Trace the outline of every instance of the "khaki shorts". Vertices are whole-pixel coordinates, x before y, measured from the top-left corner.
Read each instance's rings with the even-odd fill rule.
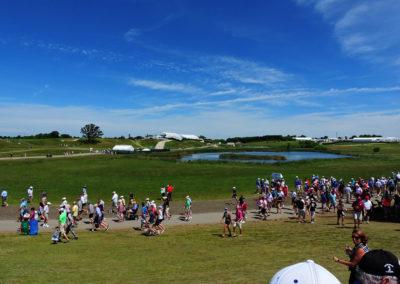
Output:
[[[362,212],[353,212],[353,218],[354,220],[358,220],[362,221]]]
[[[238,222],[234,221],[233,223],[233,227],[237,227],[236,226],[240,228],[241,230],[242,226],[242,223],[244,222],[240,221]]]
[[[65,232],[65,224],[61,224],[60,229],[60,231],[63,235]]]

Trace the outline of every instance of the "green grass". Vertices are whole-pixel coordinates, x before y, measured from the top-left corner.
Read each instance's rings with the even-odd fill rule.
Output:
[[[400,148],[398,144],[382,144],[380,153],[366,154],[364,150],[359,152],[359,158],[349,158],[329,160],[309,160],[287,163],[264,164],[260,163],[235,163],[223,161],[218,162],[204,161],[182,163],[177,161],[181,153],[177,152],[139,154],[129,155],[106,155],[86,157],[60,158],[2,161],[0,163],[1,186],[9,190],[9,204],[17,205],[20,198],[26,196],[26,189],[32,184],[35,188],[36,203],[41,189],[47,190],[50,202],[58,202],[63,195],[72,200],[78,197],[83,185],[88,185],[89,197],[93,202],[97,197],[109,201],[113,189],[126,196],[131,190],[140,200],[146,197],[158,198],[161,185],[172,184],[176,187],[175,197],[183,200],[188,193],[196,200],[206,200],[225,199],[230,197],[232,186],[237,186],[239,194],[243,194],[248,197],[255,192],[255,181],[257,177],[270,178],[271,172],[282,172],[289,185],[289,189],[293,188],[295,176],[305,178],[315,174],[322,176],[333,176],[347,180],[353,177],[388,176],[391,172],[400,170]],[[350,150],[341,151],[346,154],[354,154],[357,146],[349,146]]]
[[[345,244],[351,244],[351,223],[345,228],[337,228],[335,216],[317,215],[317,224],[298,224],[292,219],[262,222],[247,222],[244,226],[244,234],[242,238],[219,238],[223,226],[218,224],[167,227],[165,234],[155,237],[144,237],[137,231],[129,229],[92,233],[78,230],[79,240],[67,244],[50,245],[51,233],[41,233],[37,236],[21,236],[14,233],[0,234],[0,265],[2,269],[0,283],[33,283],[78,281],[88,283],[133,283],[158,283],[162,282],[173,283],[267,283],[276,272],[286,266],[310,259],[323,266],[336,276],[343,283],[347,283],[349,272],[345,266],[333,262],[334,255],[347,260],[344,250]],[[396,256],[400,256],[400,243],[398,239],[399,227],[397,223],[373,223],[362,227],[370,238],[369,245],[372,250],[380,248],[392,251]]]
[[[51,139],[0,139],[0,157],[9,157],[11,153],[15,156],[24,156],[25,152],[29,156],[42,156],[47,154],[60,155],[66,152],[85,153],[89,151],[89,147],[95,150],[111,149],[116,145],[120,144],[127,145],[132,145],[133,147],[141,149],[146,148],[154,148],[159,140],[153,139],[134,140],[124,139],[112,139],[110,138],[98,139],[98,143],[92,144],[84,143],[84,140],[73,138],[61,139],[63,138]]]

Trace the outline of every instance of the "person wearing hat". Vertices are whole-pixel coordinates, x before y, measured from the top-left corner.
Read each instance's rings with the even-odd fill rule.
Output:
[[[223,220],[225,221],[224,224],[224,229],[223,233],[221,237],[224,238],[226,233],[226,230],[228,230],[229,234],[229,236],[232,236],[231,229],[230,227],[232,222],[232,217],[230,212],[229,212],[227,207],[225,207],[224,210],[224,212],[220,221],[221,224]]]
[[[29,235],[29,222],[30,214],[27,212],[22,215],[22,218],[20,230],[21,234],[25,235]]]
[[[2,201],[2,207],[8,207],[7,201],[8,195],[8,194],[5,188],[3,188],[1,193]]]
[[[356,224],[359,229],[362,218],[365,214],[365,207],[363,202],[362,201],[360,196],[358,196],[356,200],[352,203],[353,210],[354,228],[355,230],[356,228]]]
[[[118,222],[123,222],[124,220],[124,215],[125,207],[122,200],[120,198],[118,201],[118,213],[117,211]]]
[[[191,218],[191,200],[189,196],[186,196],[185,207],[185,221],[189,221]]]
[[[164,218],[163,210],[163,206],[159,204],[158,209],[155,213],[156,219],[154,224],[150,232],[153,236],[154,235],[158,233],[161,234],[165,231],[165,227],[161,224]]]
[[[112,199],[112,208],[111,212],[113,213],[115,212],[114,209],[116,209],[118,206],[118,193],[117,195],[116,191],[111,192],[113,193],[112,197],[111,201]]]
[[[33,197],[33,186],[30,186],[27,191],[28,199],[28,203],[32,203]]]
[[[368,242],[368,238],[365,233],[359,230],[355,229],[352,232],[352,238],[354,245],[355,245],[353,249],[347,246],[345,248],[345,252],[350,256],[350,261],[342,260],[335,256],[332,258],[336,262],[348,266],[350,271],[351,271],[349,280],[349,284],[355,283],[358,267],[357,267],[360,262],[365,254],[370,250],[367,244]]]
[[[44,227],[49,227],[48,222],[49,215],[49,211],[51,203],[46,200],[43,208],[44,223],[41,225]]]
[[[278,271],[272,278],[269,283],[272,284],[289,284],[293,283],[318,284],[324,283],[329,284],[340,284],[340,281],[331,273],[323,267],[315,263],[311,260],[306,260],[308,261],[298,263],[284,268]]]
[[[360,283],[375,284],[400,284],[400,270],[399,259],[392,253],[388,251],[382,250],[373,250],[366,253],[359,263],[359,269],[357,279]]]
[[[233,236],[236,237],[236,227],[240,228],[239,229],[239,237],[243,236],[242,235],[242,231],[243,215],[242,209],[240,205],[238,203],[236,206],[235,219],[233,223]]]

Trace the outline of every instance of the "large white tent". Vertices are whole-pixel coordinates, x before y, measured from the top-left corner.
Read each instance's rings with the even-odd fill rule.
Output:
[[[164,132],[159,135],[162,138],[168,139],[172,139],[180,141],[185,140],[183,139],[190,140],[201,140],[198,136],[190,134],[182,134],[166,132]]]
[[[133,153],[134,151],[134,147],[131,145],[115,145],[112,150],[117,153]]]

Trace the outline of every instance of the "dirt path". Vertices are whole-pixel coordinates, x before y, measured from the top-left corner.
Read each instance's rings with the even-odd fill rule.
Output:
[[[172,218],[165,221],[165,225],[182,225],[219,223],[225,207],[228,207],[230,212],[234,212],[234,205],[229,202],[231,201],[218,200],[220,201],[211,201],[193,202],[193,218],[189,221],[184,221],[184,203],[182,202],[176,203],[172,201],[170,211],[172,214]],[[20,223],[16,222],[18,214],[16,206],[12,206],[8,207],[0,207],[0,232],[16,232],[16,231]],[[130,228],[140,226],[140,220],[130,221],[126,221],[122,223],[115,222],[116,218],[115,214],[106,213],[106,220],[111,226],[111,228]],[[256,199],[249,199],[247,201],[249,205],[247,220],[252,221],[260,220],[261,218],[256,209]],[[49,228],[40,227],[40,231],[54,231],[54,229],[57,224],[57,206],[52,206],[50,210],[50,215]],[[287,204],[282,214],[271,213],[268,219],[275,219],[293,217],[295,216]],[[84,216],[77,229],[81,230],[90,228],[87,215]],[[110,211],[110,207],[106,207],[106,212]],[[271,212],[275,212],[275,207]]]
[[[59,158],[68,158],[80,156],[100,155],[105,154],[100,152],[98,152],[100,153],[81,153],[70,155],[53,155],[50,157],[44,156],[46,155],[40,156],[31,156],[23,157],[19,156],[11,157],[4,157],[0,158],[0,162],[2,160],[16,160],[35,159],[40,159]]]
[[[172,140],[163,140],[161,141],[160,141],[156,144],[155,149],[164,149],[166,143]]]

